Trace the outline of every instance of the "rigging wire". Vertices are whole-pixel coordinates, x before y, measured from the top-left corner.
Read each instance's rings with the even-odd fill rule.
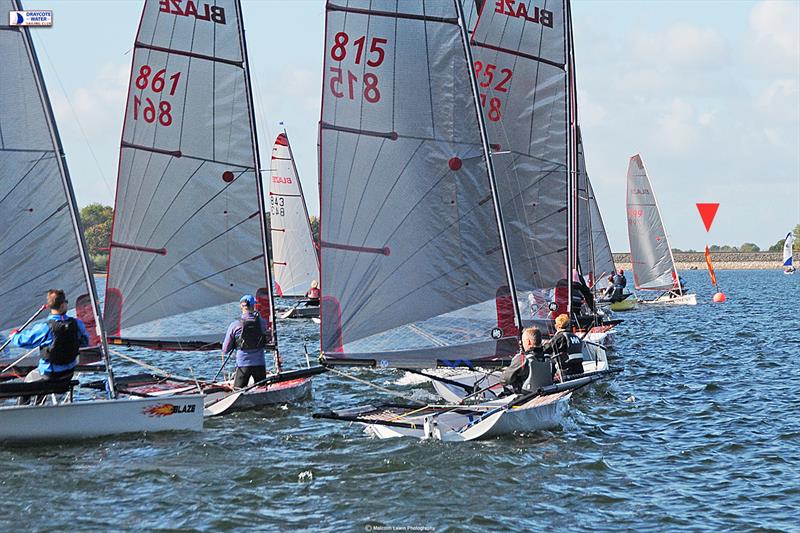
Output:
[[[34,38],[34,32],[31,32],[31,37],[37,41],[37,49],[42,50],[50,68],[68,105],[74,120],[77,125],[86,146],[97,168],[104,186],[109,194],[113,197],[114,191],[102,168],[89,140],[78,114],[75,109],[55,66],[49,55],[43,39],[37,35]]]

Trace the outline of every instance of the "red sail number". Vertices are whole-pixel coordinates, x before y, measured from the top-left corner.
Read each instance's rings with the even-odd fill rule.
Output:
[[[377,67],[381,65],[385,58],[385,50],[382,46],[387,44],[388,40],[384,38],[374,37],[370,40],[369,54],[376,57],[367,59],[365,50],[366,36],[361,36],[353,41],[353,46],[355,49],[355,64],[361,64],[362,59],[366,59],[366,64],[370,67]],[[331,58],[335,61],[343,61],[347,56],[347,50],[346,46],[350,41],[350,36],[345,32],[338,32],[334,37],[334,44],[331,50]]]
[[[149,88],[154,93],[161,94],[167,85],[167,79],[171,82],[168,94],[163,96],[173,96],[177,89],[181,74],[180,72],[176,72],[166,78],[166,68],[159,70],[151,77],[153,70],[150,65],[142,65],[135,80],[135,87],[143,91]],[[164,100],[160,101],[157,106],[151,98],[147,97],[143,99],[138,96],[134,95],[133,116],[134,120],[139,120],[140,113],[145,122],[153,123],[157,120],[160,125],[169,127],[172,123],[171,102]]]
[[[494,90],[500,92],[508,92],[507,84],[511,80],[513,73],[512,69],[505,68],[501,69],[497,75],[497,65],[486,63],[485,65],[480,61],[475,61],[474,66],[476,77],[479,81],[479,85],[484,88],[488,88],[494,83],[497,78],[498,83],[494,86]]]
[[[166,69],[162,69],[156,72],[152,80],[149,79],[152,69],[149,65],[144,65],[140,68],[139,75],[135,81],[136,87],[141,90],[147,89],[149,84],[151,90],[156,93],[161,93],[166,85],[165,77],[166,73]],[[169,96],[174,96],[181,73],[177,72],[168,77],[172,81]]]
[[[365,64],[364,68],[377,68],[383,63],[386,56],[385,45],[389,43],[387,38],[373,37],[369,42],[369,48],[367,48],[367,37],[363,35],[353,40],[346,32],[339,32],[334,35],[333,44],[330,51],[330,55],[333,60],[339,62],[344,61],[348,56],[348,43],[350,50],[351,58],[356,65]],[[381,98],[378,75],[372,72],[364,72],[360,78],[357,71],[332,66],[329,70],[332,74],[329,80],[329,88],[334,97],[354,100],[360,92],[368,103],[378,103]]]

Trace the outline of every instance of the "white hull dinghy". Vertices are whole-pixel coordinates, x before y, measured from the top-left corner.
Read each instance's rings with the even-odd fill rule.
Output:
[[[0,406],[0,441],[5,443],[54,442],[128,434],[168,431],[201,431],[203,427],[203,397],[196,395],[169,396],[162,398],[136,398],[100,399],[44,405]]]
[[[640,299],[638,303],[646,305],[656,304],[665,305],[697,305],[696,294],[693,293],[689,294],[677,294],[670,291],[659,296],[658,298],[650,300]]]
[[[83,236],[78,209],[57,127],[28,28],[8,25],[0,18],[0,50],[4,59],[3,73],[0,77],[0,95],[24,95],[25,106],[13,106],[4,100],[2,108],[7,111],[14,107],[14,120],[4,121],[4,133],[0,142],[0,183],[16,184],[0,196],[0,273],[0,292],[4,297],[4,304],[0,310],[0,330],[6,330],[21,322],[25,307],[44,300],[49,287],[61,287],[75,304],[76,314],[85,324],[92,348],[80,355],[78,370],[97,370],[91,363],[98,361],[106,376],[100,397],[88,397],[80,391],[74,392],[80,381],[4,381],[0,386],[0,441],[19,444],[42,441],[55,442],[133,433],[182,430],[199,431],[203,428],[202,399],[199,395],[172,396],[150,399],[118,398],[109,357],[104,323],[98,307],[96,289]],[[4,365],[2,369],[24,376],[34,362],[21,357],[15,358],[23,367]],[[20,2],[2,1],[8,11],[22,10]]]
[[[464,404],[458,401],[451,404],[422,406],[395,404],[386,404],[375,406],[366,406],[315,414],[313,417],[363,423],[367,433],[380,439],[407,437],[455,442],[467,441],[534,432],[559,427],[573,392],[605,376],[597,374],[561,383],[542,387],[536,391],[513,394],[476,404]]]

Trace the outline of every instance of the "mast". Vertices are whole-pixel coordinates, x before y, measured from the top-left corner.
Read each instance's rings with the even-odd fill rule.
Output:
[[[44,86],[44,81],[39,62],[29,32],[28,28],[21,28],[27,52],[35,73],[34,77],[39,95],[47,115],[47,126],[54,146],[58,152],[56,159],[60,171],[61,179],[67,199],[67,205],[79,252],[80,259],[96,324],[98,336],[101,340],[101,347],[103,359],[108,379],[108,394],[110,399],[115,399],[117,395],[113,372],[108,352],[106,333],[99,308],[95,285],[91,269],[88,262],[88,257],[81,223],[74,193],[65,159],[65,155],[59,134],[55,125],[55,118],[49,98]],[[15,5],[18,10],[23,10],[19,0],[15,0]]]
[[[297,183],[303,208],[305,215],[306,224],[311,241],[318,272],[318,280],[319,276],[319,268],[320,264],[318,251],[313,238],[313,232],[311,231],[310,220],[306,202],[303,191],[302,186],[297,169],[291,145],[288,138],[288,134],[284,126],[283,133],[287,140],[287,149],[288,149],[294,174],[297,179]]]
[[[573,273],[577,265],[577,216],[575,202],[577,194],[577,147],[576,138],[577,116],[574,55],[573,50],[573,36],[571,14],[571,5],[569,0],[564,0],[565,25],[566,37],[565,41],[567,65],[567,97],[569,130],[568,137],[567,199],[568,233],[567,313],[572,321],[573,316],[572,301],[572,289]]]
[[[468,67],[470,85],[475,106],[482,144],[482,148],[486,163],[495,214],[509,289],[511,294],[518,339],[521,345],[522,321],[517,298],[517,293],[510,261],[510,255],[508,247],[492,160],[489,142],[481,104],[469,41],[463,10],[460,0],[453,0],[458,14],[458,22]]]
[[[272,261],[269,240],[269,234],[266,224],[266,213],[261,174],[261,168],[256,127],[254,119],[254,109],[251,80],[249,70],[249,63],[240,0],[236,0],[235,5],[239,27],[239,34],[244,62],[245,89],[248,103],[248,116],[252,134],[251,138],[254,156],[254,168],[257,194],[264,260],[265,274],[270,302],[269,321],[271,332],[271,344],[275,345],[276,361],[276,367],[280,372],[280,365],[274,309],[275,310],[273,285],[271,273],[271,265]]]

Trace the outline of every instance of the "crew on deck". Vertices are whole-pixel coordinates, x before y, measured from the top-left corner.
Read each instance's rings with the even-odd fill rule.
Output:
[[[11,343],[18,347],[25,349],[39,348],[40,360],[36,371],[29,373],[25,381],[67,381],[72,379],[78,360],[80,348],[89,345],[89,337],[84,324],[81,320],[67,315],[68,303],[65,293],[62,289],[50,289],[47,294],[47,304],[51,314],[45,322],[38,323],[21,332],[11,331]]]
[[[523,330],[522,335],[522,346],[524,351],[515,355],[509,367],[504,370],[501,378],[504,383],[511,386],[517,394],[521,392],[526,382],[530,383],[529,378],[534,362],[544,362],[545,358],[542,346],[542,336],[540,330],[535,327],[530,327]]]
[[[307,299],[307,305],[312,306],[319,306],[321,293],[318,284],[317,280],[312,280],[311,285],[305,296]]]
[[[246,387],[251,377],[257,383],[266,380],[265,349],[271,336],[268,323],[255,310],[255,297],[248,294],[240,298],[241,318],[234,321],[229,325],[222,347],[223,354],[230,354],[236,351],[236,372],[233,386],[238,389]]]
[[[566,376],[575,377],[583,374],[583,366],[582,343],[581,339],[576,335],[570,331],[570,320],[567,314],[563,314],[558,316],[555,320],[556,333],[544,347],[544,353],[556,355],[562,371],[562,381]]]
[[[623,292],[627,285],[627,280],[624,274],[624,270],[620,269],[617,275],[614,276],[613,283],[614,287],[614,291],[612,295],[612,301],[620,301],[624,299]]]

